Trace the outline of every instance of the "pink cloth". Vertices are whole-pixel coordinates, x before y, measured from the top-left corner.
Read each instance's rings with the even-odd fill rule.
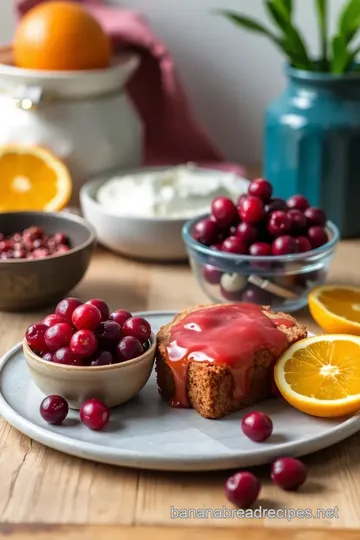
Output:
[[[116,50],[133,49],[141,55],[141,66],[128,85],[128,92],[142,119],[145,127],[145,142],[144,165],[171,165],[191,161],[203,166],[233,171],[241,176],[244,172],[243,166],[225,162],[221,151],[212,143],[192,111],[187,98],[175,71],[172,58],[164,45],[153,32],[142,15],[137,13],[101,4],[103,0],[79,0],[97,19],[112,39]],[[50,0],[15,0],[18,15],[21,16],[38,3]]]

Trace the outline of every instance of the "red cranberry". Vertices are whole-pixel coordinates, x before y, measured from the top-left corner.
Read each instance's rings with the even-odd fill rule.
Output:
[[[248,285],[241,297],[241,302],[248,303],[260,305],[271,305],[272,301],[272,294],[260,288],[253,285]]]
[[[11,242],[8,240],[3,240],[5,241],[0,241],[0,253],[2,253],[7,252],[11,250],[13,246],[12,247],[12,242]]]
[[[307,252],[311,250],[311,245],[307,237],[301,236],[302,237],[298,237],[295,239],[297,244],[299,253],[302,253]]]
[[[55,425],[59,425],[64,421],[68,414],[69,409],[68,404],[64,398],[60,396],[56,395],[50,395],[45,398],[42,402],[40,406],[40,414],[45,421],[50,424]]]
[[[212,266],[207,264],[202,267],[202,273],[204,280],[213,285],[219,284],[222,276],[222,272],[215,267]]]
[[[32,246],[34,250],[36,249],[43,248],[47,248],[47,246],[44,240],[38,239],[36,240],[34,240]]]
[[[246,471],[241,471],[228,478],[225,485],[225,494],[228,500],[239,508],[246,508],[252,505],[257,499],[259,495],[261,487],[260,480],[251,473]]]
[[[110,315],[110,310],[108,306],[103,300],[99,299],[91,299],[86,302],[86,303],[94,306],[98,308],[101,314],[102,321],[107,321]]]
[[[61,233],[56,233],[53,238],[54,242],[59,245],[61,244],[66,245],[68,245],[69,241],[68,237],[65,234]]]
[[[307,471],[305,465],[297,459],[289,457],[278,458],[272,465],[271,470],[271,478],[275,484],[288,491],[296,490],[305,482],[307,475]]]
[[[126,320],[133,316],[130,312],[123,310],[117,310],[110,314],[110,315],[109,319],[114,321],[116,322],[122,327]]]
[[[53,355],[53,362],[55,363],[67,365],[83,365],[83,362],[78,358],[77,358],[69,347],[65,347],[58,349]]]
[[[309,241],[313,250],[320,247],[328,242],[328,237],[326,232],[324,228],[318,226],[309,227],[308,234]]]
[[[96,331],[96,335],[101,345],[105,346],[112,345],[119,341],[122,337],[123,333],[121,328],[119,324],[114,321],[108,321],[102,322]]]
[[[139,340],[132,336],[126,336],[117,344],[116,351],[117,357],[119,361],[126,361],[141,356],[144,352],[142,344]]]
[[[44,336],[46,347],[49,351],[55,351],[60,348],[68,346],[72,337],[73,333],[73,328],[67,323],[59,323],[47,328]]]
[[[203,244],[208,246],[215,242],[215,239],[218,231],[216,223],[209,218],[198,221],[194,227],[194,239],[199,242]]]
[[[273,190],[271,184],[266,179],[260,178],[252,181],[249,186],[248,191],[249,195],[257,197],[261,199],[265,202],[271,198]]]
[[[222,242],[220,243],[218,243],[214,245],[211,245],[210,248],[218,251],[221,251],[222,246]]]
[[[258,257],[272,256],[272,252],[271,245],[267,243],[263,242],[258,242],[253,244],[252,244],[249,249],[250,255]]]
[[[73,353],[80,358],[84,358],[91,357],[96,351],[98,346],[98,342],[96,337],[90,330],[86,329],[81,329],[75,333],[72,337],[70,341],[70,347]]]
[[[299,210],[303,212],[309,207],[309,202],[304,196],[296,194],[298,195],[294,195],[287,200],[287,207],[290,209],[294,209]]]
[[[16,249],[15,251],[14,249],[13,255],[14,259],[25,259],[27,255],[27,253],[25,249]]]
[[[151,333],[151,326],[147,320],[141,317],[131,317],[124,323],[122,328],[124,336],[130,336],[137,339],[142,343],[143,343],[150,339]]]
[[[83,304],[75,309],[72,315],[72,323],[78,330],[85,329],[90,330],[94,330],[100,325],[102,317],[99,309],[93,305],[89,304]]]
[[[211,205],[211,211],[212,215],[215,219],[217,224],[221,227],[226,227],[230,226],[233,222],[237,220],[238,216],[237,208],[231,199],[224,197],[219,197],[214,199]]]
[[[312,208],[308,208],[305,212],[305,216],[307,220],[308,226],[318,226],[322,227],[325,226],[327,219],[325,212],[321,209],[316,207],[310,207]]]
[[[272,248],[272,252],[274,256],[279,256],[291,254],[298,252],[298,247],[296,241],[293,237],[289,236],[280,236],[273,241]]]
[[[45,352],[41,354],[41,358],[46,361],[51,362],[53,361],[53,354],[49,352]]]
[[[56,315],[54,314],[49,314],[43,319],[42,324],[47,325],[45,326],[49,327],[53,326],[59,322],[60,322]]]
[[[42,351],[46,351],[47,347],[45,341],[45,334],[48,328],[45,324],[33,324],[28,327],[26,331],[25,336],[27,342],[30,348],[35,352],[39,353]]]
[[[56,307],[55,312],[58,319],[65,322],[72,323],[72,315],[76,308],[82,305],[82,302],[77,298],[73,297],[69,297],[60,301]]]
[[[3,260],[9,260],[14,259],[14,252],[12,251],[8,251],[0,254],[0,258]]]
[[[237,227],[235,234],[244,244],[248,245],[256,241],[258,234],[257,230],[254,226],[244,222],[241,222]]]
[[[32,258],[38,259],[45,258],[49,255],[49,250],[46,248],[39,248],[32,251]]]
[[[288,217],[286,213],[282,211],[274,211],[270,216],[267,228],[269,233],[273,236],[280,236],[285,234],[290,231],[292,224],[290,217]]]
[[[301,211],[294,209],[288,211],[287,215],[291,222],[291,231],[294,233],[300,233],[305,229],[307,225],[307,221],[305,215]]]
[[[248,249],[245,243],[241,241],[240,237],[235,236],[231,236],[227,238],[223,241],[222,247],[222,251],[225,252],[235,254],[246,254],[248,253]]]
[[[251,224],[255,224],[261,221],[265,217],[265,212],[264,205],[262,200],[256,197],[248,196],[241,201],[239,208],[239,213],[242,220],[247,223]]]
[[[94,367],[106,365],[109,365],[113,363],[113,358],[112,354],[108,351],[101,351],[91,360],[90,365]]]
[[[93,398],[89,399],[82,404],[80,410],[80,418],[83,424],[87,426],[89,429],[97,431],[102,429],[108,424],[110,417],[110,409],[101,401],[97,399]]]
[[[65,253],[71,250],[70,249],[68,246],[64,245],[59,245],[55,252],[56,254],[60,254]]]
[[[23,238],[26,238],[31,240],[32,241],[37,240],[35,239],[40,239],[44,236],[44,232],[42,228],[35,226],[33,226],[23,231]]]
[[[270,418],[262,412],[257,411],[255,412],[251,412],[244,416],[241,423],[241,426],[244,433],[248,438],[255,442],[262,442],[266,440],[271,436],[273,429],[273,424]]]
[[[240,195],[236,203],[236,206],[239,207],[243,199],[247,198],[248,194],[246,193],[244,193]]]
[[[226,289],[222,284],[220,290],[220,291],[223,298],[229,301],[230,302],[239,302],[241,299],[242,295],[242,291],[240,290],[230,290]]]
[[[283,199],[277,198],[273,198],[266,204],[265,209],[265,210],[268,215],[275,211],[286,211],[287,207],[286,203]]]

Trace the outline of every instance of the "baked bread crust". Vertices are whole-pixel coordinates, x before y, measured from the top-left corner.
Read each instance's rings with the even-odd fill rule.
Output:
[[[249,395],[246,399],[241,400],[233,398],[233,377],[229,368],[225,365],[213,364],[207,364],[202,362],[190,361],[188,367],[187,393],[190,404],[201,416],[211,419],[218,419],[265,399],[271,396],[272,378],[269,373],[278,358],[276,352],[266,349],[261,349],[255,353],[253,363],[249,377],[250,384]],[[166,359],[166,349],[169,344],[171,329],[189,314],[200,309],[220,306],[224,304],[213,304],[209,305],[200,305],[186,310],[177,314],[171,322],[161,327],[157,334],[156,371],[158,388],[161,396],[168,401],[172,398],[175,392],[174,380],[171,369],[168,365]],[[263,313],[270,318],[285,319],[293,323],[292,327],[281,325],[277,328],[287,336],[288,346],[308,336],[306,326],[300,324],[291,316],[285,313],[276,313],[264,306]]]

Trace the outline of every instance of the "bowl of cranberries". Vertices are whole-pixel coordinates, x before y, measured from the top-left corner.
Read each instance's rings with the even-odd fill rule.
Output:
[[[66,399],[71,408],[78,409],[85,400],[93,398],[101,400],[109,407],[118,406],[136,396],[148,381],[152,370],[155,356],[156,339],[147,320],[122,309],[111,311],[106,303],[100,299],[91,299],[84,303],[72,296],[59,302],[54,313],[49,314],[40,322],[32,324],[27,328],[23,342],[23,352],[33,381],[45,395],[59,395]]]
[[[10,212],[0,214],[0,310],[7,311],[16,311],[42,308],[54,304],[62,298],[80,282],[88,268],[96,241],[96,236],[92,227],[82,218],[66,212],[53,213],[43,212]]]
[[[274,311],[297,311],[306,305],[309,291],[326,280],[329,265],[339,239],[339,232],[336,226],[328,220],[322,208],[312,207],[303,195],[295,195],[286,200],[274,197],[271,184],[265,179],[259,178],[249,183],[248,192],[240,195],[237,201],[222,196],[213,200],[210,214],[188,221],[183,228],[183,235],[192,268],[202,289],[211,300],[217,303],[244,302],[270,306]]]

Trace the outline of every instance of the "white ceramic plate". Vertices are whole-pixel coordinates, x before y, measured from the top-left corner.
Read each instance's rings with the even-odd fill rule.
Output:
[[[236,413],[222,420],[205,420],[192,410],[175,410],[159,400],[154,374],[137,398],[112,411],[111,421],[103,432],[93,432],[80,423],[76,411],[71,411],[63,426],[50,426],[43,421],[39,413],[39,405],[44,397],[31,380],[26,367],[20,343],[3,357],[0,363],[0,412],[7,421],[22,433],[47,446],[78,457],[120,466],[159,470],[190,471],[218,470],[239,467],[248,467],[267,463],[281,455],[300,456],[314,452],[339,442],[360,430],[360,416],[328,420],[317,419],[300,413],[281,400],[271,400],[255,407],[270,415],[274,424],[274,434],[263,444],[254,443],[244,436],[240,427],[240,420],[244,412]],[[147,318],[155,331],[173,317],[173,312],[148,312],[140,314]]]

